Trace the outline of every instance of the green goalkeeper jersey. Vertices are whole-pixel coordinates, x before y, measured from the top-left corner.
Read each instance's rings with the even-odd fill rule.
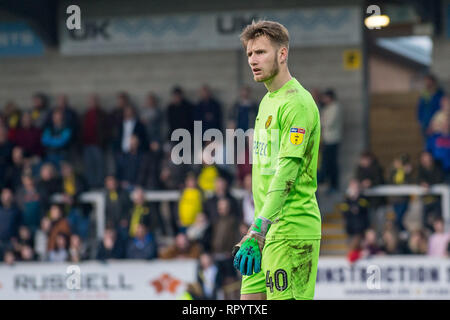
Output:
[[[321,239],[321,217],[315,194],[317,187],[317,168],[320,137],[320,118],[318,109],[311,95],[296,79],[292,78],[276,91],[266,93],[260,104],[254,128],[252,162],[252,186],[255,208],[255,217],[258,217],[263,207],[273,177],[276,171],[279,158],[288,157],[300,158],[300,167],[295,181],[287,182],[285,192],[287,196],[285,202],[277,216],[266,237],[267,241],[283,239]]]

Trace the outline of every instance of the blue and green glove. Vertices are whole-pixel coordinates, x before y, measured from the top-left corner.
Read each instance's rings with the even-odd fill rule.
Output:
[[[237,245],[233,249],[234,262],[233,263],[234,267],[243,275],[247,276],[261,271],[261,265],[262,253],[265,243],[265,238],[272,222],[264,217],[259,216],[250,227],[247,233]]]

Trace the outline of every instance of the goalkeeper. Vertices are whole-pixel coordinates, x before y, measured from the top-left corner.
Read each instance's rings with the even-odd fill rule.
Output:
[[[233,248],[234,267],[242,273],[241,300],[271,299],[313,299],[314,293],[321,236],[321,218],[315,194],[317,187],[317,165],[320,136],[320,118],[318,109],[312,97],[290,73],[287,66],[289,43],[289,35],[287,29],[279,23],[268,21],[259,21],[247,26],[242,32],[241,37],[255,81],[264,83],[268,91],[261,102],[255,124],[253,142],[252,188],[255,206],[255,219],[246,236]]]

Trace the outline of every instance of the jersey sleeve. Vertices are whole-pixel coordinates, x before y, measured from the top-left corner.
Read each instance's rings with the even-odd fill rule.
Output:
[[[303,158],[309,140],[316,125],[317,121],[316,117],[318,116],[315,112],[315,106],[313,101],[303,101],[299,97],[288,102],[279,109],[278,117],[280,125],[280,141],[279,158],[290,157]]]

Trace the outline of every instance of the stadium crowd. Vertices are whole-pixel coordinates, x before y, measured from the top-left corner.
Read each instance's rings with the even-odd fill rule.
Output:
[[[193,120],[202,121],[202,130],[231,128],[252,129],[258,106],[248,87],[243,87],[230,113],[225,115],[222,105],[205,85],[200,89],[198,103],[191,103],[179,86],[173,88],[169,105],[163,108],[155,94],[149,93],[144,105],[138,108],[126,92],[118,92],[115,107],[106,108],[96,94],[89,95],[84,113],[77,113],[65,95],[58,96],[53,107],[45,93],[33,94],[31,108],[20,108],[13,102],[8,102],[0,114],[0,259],[9,265],[17,261],[79,261],[89,259],[166,259],[186,257],[199,259],[198,284],[202,290],[193,285],[190,294],[212,299],[217,297],[220,288],[237,280],[239,276],[232,267],[231,248],[247,230],[255,217],[251,188],[251,167],[248,156],[243,164],[190,164],[175,165],[171,160],[172,141],[169,134],[179,127],[193,133]],[[349,258],[353,261],[366,255],[407,253],[439,255],[448,251],[449,236],[444,233],[439,199],[434,196],[425,196],[423,228],[408,230],[403,224],[403,217],[410,204],[410,198],[366,199],[360,191],[385,182],[395,184],[416,183],[426,187],[448,180],[450,156],[443,151],[449,135],[449,99],[436,88],[425,91],[420,101],[419,116],[427,142],[416,173],[408,155],[403,155],[395,160],[386,178],[373,153],[362,153],[356,174],[345,193],[345,201],[339,206],[345,218],[345,228],[351,239]],[[321,111],[323,132],[321,144],[322,167],[318,174],[319,182],[329,181],[329,193],[339,192],[338,150],[342,136],[342,114],[333,89],[312,92]],[[96,239],[91,206],[80,201],[80,195],[89,190],[103,191],[106,204],[106,229],[100,242]],[[159,203],[145,201],[145,190],[180,190],[179,201],[170,203],[167,217]],[[387,221],[379,237],[372,221],[378,207],[388,202],[393,205],[396,219]],[[232,186],[243,189],[243,198],[238,200],[230,191]],[[53,197],[60,194],[62,200],[56,203]]]

